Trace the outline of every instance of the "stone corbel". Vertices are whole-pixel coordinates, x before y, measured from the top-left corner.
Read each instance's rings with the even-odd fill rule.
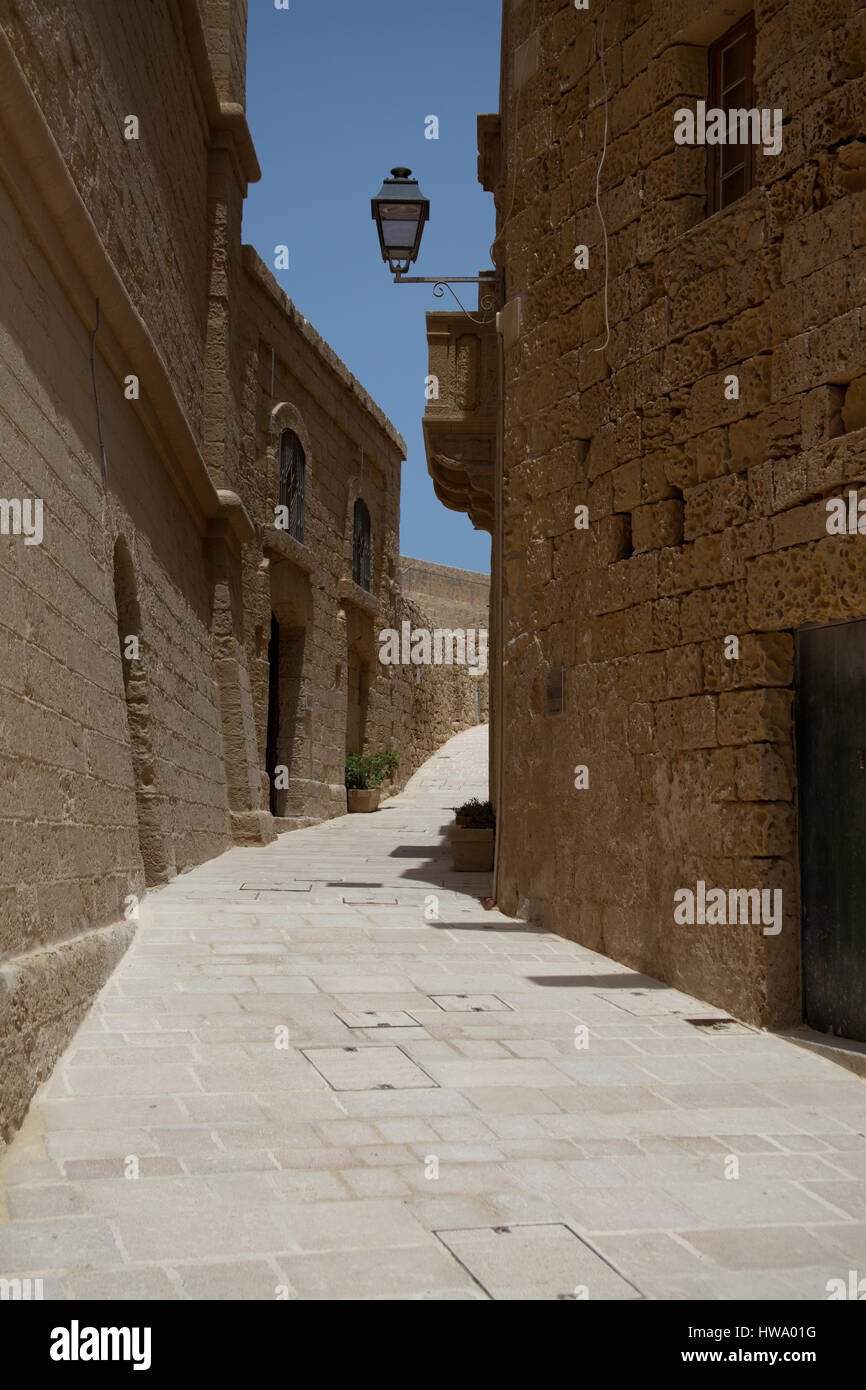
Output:
[[[218,488],[216,492],[220,507],[219,511],[208,518],[207,529],[208,539],[225,539],[234,549],[239,550],[256,539],[256,529],[241,499],[234,491]]]
[[[227,130],[233,137],[240,165],[247,183],[258,182],[261,178],[261,171],[245,112],[243,107],[237,103],[222,101],[219,106],[219,118],[214,124],[214,128]]]
[[[477,118],[478,170],[478,181],[486,191],[495,193],[501,177],[501,118],[499,114],[481,114]]]
[[[353,580],[342,580],[339,587],[339,596],[342,600],[368,616],[375,617],[378,610],[377,598],[371,593],[357,585]]]
[[[284,560],[309,576],[315,568],[315,557],[308,547],[287,532],[273,525],[262,527],[262,548],[265,554],[278,560]]]

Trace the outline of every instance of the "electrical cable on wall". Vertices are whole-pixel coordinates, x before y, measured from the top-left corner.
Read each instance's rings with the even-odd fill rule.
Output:
[[[91,337],[90,353],[93,390],[96,407],[98,434],[99,443],[102,461],[104,486],[107,485],[107,458],[103,436],[101,411],[96,372],[96,338],[101,322],[100,300],[96,298],[96,322]]]
[[[597,49],[601,63],[604,100],[604,126],[603,147],[596,174],[595,201],[602,227],[604,243],[605,273],[604,292],[604,310],[606,334],[604,343],[599,347],[590,350],[593,352],[602,352],[606,350],[610,340],[609,303],[609,249],[607,228],[600,200],[600,182],[602,169],[605,161],[608,140],[609,122],[609,104],[604,51],[604,40],[607,6],[605,5],[602,15],[600,30],[600,40],[597,36]]]

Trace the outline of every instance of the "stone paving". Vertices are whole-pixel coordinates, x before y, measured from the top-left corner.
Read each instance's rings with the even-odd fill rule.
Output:
[[[723,1013],[576,945],[483,908],[490,876],[452,873],[444,832],[453,805],[486,785],[486,729],[459,734],[374,816],[352,816],[284,835],[272,846],[232,850],[148,897],[134,943],[0,1161],[0,1276],[42,1278],[45,1298],[76,1299],[574,1299],[825,1299],[827,1281],[866,1267],[866,1084],[806,1049],[724,1019]]]

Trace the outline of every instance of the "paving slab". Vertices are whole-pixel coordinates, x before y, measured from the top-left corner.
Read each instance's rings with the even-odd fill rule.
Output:
[[[487,729],[459,734],[374,816],[350,816],[280,835],[271,846],[236,848],[147,896],[133,943],[0,1159],[0,1277],[43,1278],[46,1298],[480,1300],[827,1298],[827,1282],[866,1268],[866,1083],[806,1048],[727,1019],[725,1013],[541,928],[484,908],[491,877],[453,874],[445,832],[454,804],[486,791]],[[439,898],[439,921],[424,918],[425,897]]]

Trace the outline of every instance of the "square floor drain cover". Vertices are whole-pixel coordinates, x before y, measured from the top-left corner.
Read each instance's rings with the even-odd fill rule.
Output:
[[[427,996],[443,1010],[453,1012],[513,1011],[510,1006],[496,996],[488,994],[479,994],[475,995],[455,995]]]
[[[341,900],[344,905],[398,905],[398,901],[397,897],[348,897],[343,895]]]
[[[437,1083],[429,1076],[397,1046],[371,1045],[359,1047],[304,1048],[300,1050],[334,1090],[416,1089],[437,1087]]]
[[[745,1033],[755,1031],[747,1026],[732,1018],[721,1016],[717,1017],[697,1018],[686,1018],[685,1022],[699,1029],[710,1031],[717,1031],[729,1033]]]
[[[351,1029],[376,1028],[384,1028],[419,1027],[417,1021],[406,1012],[343,1012],[335,1011],[336,1017]]]
[[[312,882],[297,882],[291,885],[271,884],[257,884],[245,882],[240,885],[239,891],[249,892],[288,893],[309,893],[312,889]]]
[[[641,1297],[640,1293],[624,1279],[597,1253],[566,1226],[559,1224],[528,1224],[460,1230],[442,1230],[435,1232],[439,1239],[489,1295],[496,1300],[595,1300],[604,1299],[633,1300]]]
[[[677,991],[664,989],[627,989],[597,990],[595,992],[599,998],[630,1014],[641,1017],[662,1016],[682,1016],[694,1006],[693,1000]]]

